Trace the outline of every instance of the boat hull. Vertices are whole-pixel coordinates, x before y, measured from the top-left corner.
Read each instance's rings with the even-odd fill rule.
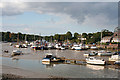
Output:
[[[86,60],[87,64],[99,65],[105,65],[105,61],[87,61]]]

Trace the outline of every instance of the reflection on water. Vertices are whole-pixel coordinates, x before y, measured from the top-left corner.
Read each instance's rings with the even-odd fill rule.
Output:
[[[42,63],[42,61],[38,60],[27,60],[21,59],[17,60],[13,60],[10,58],[2,58],[3,65],[9,66],[22,69],[28,70],[33,72],[42,73],[44,75],[58,76],[61,77],[77,78],[117,78],[118,74],[117,71],[108,69],[103,66],[87,65],[86,66],[80,65],[67,64],[57,63]]]
[[[103,70],[104,68],[104,66],[94,65],[86,64],[86,68],[87,67],[93,70]]]

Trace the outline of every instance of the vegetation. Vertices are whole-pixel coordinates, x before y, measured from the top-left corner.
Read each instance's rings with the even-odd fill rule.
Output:
[[[45,39],[45,40],[50,42],[59,41],[63,41],[61,42],[66,41],[67,41],[79,43],[81,42],[81,38],[85,38],[87,40],[83,41],[87,44],[90,43],[95,43],[100,41],[101,39],[101,32],[91,33],[87,33],[89,34],[85,33],[80,34],[76,32],[75,32],[72,37],[72,33],[69,31],[65,34],[55,34],[54,36],[50,35],[52,36],[41,36],[37,35],[23,34],[19,32],[17,33],[12,33],[8,31],[9,32],[0,32],[1,36],[0,34],[1,38],[2,41],[14,42],[21,41],[25,41],[25,39],[28,41],[32,41],[36,40]],[[102,35],[103,37],[108,36],[112,36],[113,34],[113,32],[109,32],[111,31],[105,29],[105,30],[102,31]]]

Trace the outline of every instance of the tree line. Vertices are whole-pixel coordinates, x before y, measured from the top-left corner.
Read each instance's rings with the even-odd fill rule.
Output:
[[[50,35],[52,36],[43,36],[37,35],[25,34],[19,33],[21,32],[16,33],[12,33],[8,31],[6,32],[0,32],[1,36],[0,34],[1,38],[0,37],[1,41],[15,42],[20,41],[25,41],[25,40],[29,41],[33,41],[43,39],[49,42],[59,41],[57,42],[63,41],[61,42],[69,41],[73,43],[73,42],[80,43],[81,42],[81,38],[85,38],[86,40],[85,41],[86,45],[88,43],[95,43],[100,41],[101,39],[101,32],[91,33],[84,33],[80,34],[76,32],[73,34],[69,31],[65,34],[55,34],[54,36]],[[105,29],[105,30],[102,31],[102,37],[108,36],[112,36],[113,34],[114,33],[110,31]]]

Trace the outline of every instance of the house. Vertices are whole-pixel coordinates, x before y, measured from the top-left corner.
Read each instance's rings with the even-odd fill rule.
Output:
[[[117,37],[119,36],[115,36],[114,38],[113,36],[112,42],[120,42],[120,38]]]
[[[107,37],[103,37],[101,41],[101,43],[107,43],[111,41],[112,37],[110,36],[105,36]]]
[[[114,42],[120,42],[120,27],[116,27],[114,30],[114,32],[113,36],[107,36],[102,38],[101,43]]]

